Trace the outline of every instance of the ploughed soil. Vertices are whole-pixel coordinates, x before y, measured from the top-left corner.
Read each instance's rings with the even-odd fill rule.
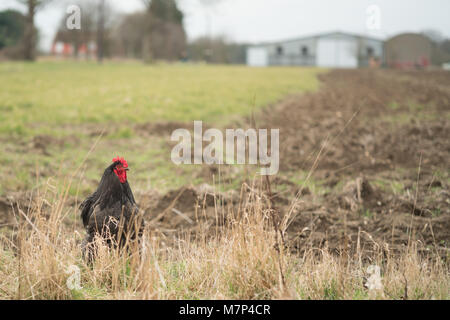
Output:
[[[234,180],[233,185],[244,185],[241,189],[220,192],[209,184],[187,186],[162,194],[157,191],[136,190],[135,194],[151,228],[159,233],[168,244],[183,233],[194,234],[199,230],[208,229],[212,232],[232,219],[251,188],[261,189],[278,218],[289,222],[284,236],[286,244],[293,251],[301,251],[311,248],[328,248],[337,252],[354,252],[358,248],[364,251],[393,252],[407,245],[410,240],[419,240],[420,250],[436,253],[447,259],[449,255],[450,233],[450,72],[438,71],[413,71],[367,70],[336,70],[320,75],[321,85],[317,92],[287,97],[284,101],[267,107],[251,117],[242,120],[238,127],[280,129],[280,172],[270,178],[270,190],[266,178],[252,180],[236,173],[235,166],[221,166],[220,171],[222,180]],[[178,123],[163,123],[141,128],[148,134],[153,131],[170,139],[171,129],[181,127]],[[203,165],[197,175],[207,181],[217,181],[219,167]],[[12,203],[6,198],[0,198],[0,211],[6,211]],[[6,225],[11,222],[1,214],[0,224]],[[168,153],[172,145],[168,143]]]
[[[450,73],[438,71],[430,72],[404,72],[381,70],[339,70],[321,76],[322,87],[319,92],[289,99],[262,114],[260,127],[267,126],[280,129],[280,168],[287,177],[299,170],[314,170],[313,176],[326,189],[318,205],[314,205],[306,196],[302,196],[303,203],[298,209],[298,215],[288,230],[293,237],[297,237],[299,247],[309,242],[316,246],[327,242],[328,247],[356,246],[359,238],[360,243],[383,245],[394,249],[407,244],[410,238],[420,240],[425,250],[441,250],[442,256],[448,256],[448,247],[450,243],[450,194],[449,190],[450,154]],[[307,226],[308,232],[301,231]]]
[[[289,97],[280,103],[270,106],[240,124],[248,127],[280,129],[280,172],[270,178],[271,192],[267,192],[267,186],[262,187],[272,198],[272,205],[281,219],[289,214],[286,242],[293,251],[301,251],[313,247],[326,247],[336,251],[349,250],[353,252],[358,247],[363,251],[394,252],[407,245],[412,240],[419,240],[420,250],[433,252],[447,258],[450,241],[450,73],[438,71],[403,72],[386,70],[337,70],[320,75],[321,85],[319,92]],[[167,235],[200,228],[198,220],[204,218],[211,226],[227,222],[227,216],[240,205],[240,193],[249,190],[233,190],[218,193],[211,185],[204,184],[200,186],[187,186],[163,195],[153,194],[142,195],[141,204],[152,217],[152,221]],[[206,177],[217,176],[217,166],[206,166],[200,174]],[[232,174],[232,168],[221,167],[222,179]],[[250,189],[253,181],[243,179]],[[266,184],[265,179],[260,179],[259,186]],[[303,179],[294,179],[298,175]]]

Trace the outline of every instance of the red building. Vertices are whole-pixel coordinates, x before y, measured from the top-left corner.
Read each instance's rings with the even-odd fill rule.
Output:
[[[89,35],[70,30],[64,30],[57,33],[52,44],[51,50],[51,54],[55,56],[64,57],[84,57],[88,58],[96,56],[97,49],[96,42],[92,39],[96,39],[93,35]]]

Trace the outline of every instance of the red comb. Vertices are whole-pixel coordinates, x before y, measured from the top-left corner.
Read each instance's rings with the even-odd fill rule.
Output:
[[[113,161],[114,162],[119,161],[125,169],[126,168],[128,167],[127,161],[122,157],[116,156],[118,157],[113,158],[112,162]]]

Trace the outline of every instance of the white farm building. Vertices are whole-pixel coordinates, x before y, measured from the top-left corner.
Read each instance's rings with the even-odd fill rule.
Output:
[[[383,41],[378,39],[365,36],[341,32],[333,32],[284,41],[249,46],[246,53],[247,65],[252,66],[295,65],[313,66],[337,68],[354,68],[368,66],[371,59],[381,62],[383,61]]]

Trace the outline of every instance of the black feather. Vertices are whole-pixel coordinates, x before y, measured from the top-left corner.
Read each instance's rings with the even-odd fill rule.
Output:
[[[128,181],[121,183],[118,177],[114,172],[114,168],[121,162],[117,161],[106,168],[96,191],[86,198],[80,205],[81,216],[83,224],[87,231],[87,235],[83,245],[83,250],[88,249],[89,259],[92,259],[92,251],[88,248],[94,239],[95,235],[98,234],[105,238],[110,237],[107,242],[116,241],[121,245],[129,239],[136,239],[136,229],[137,227],[138,237],[142,235],[144,224],[142,217],[139,216],[139,210]],[[121,228],[117,222],[121,222]]]

